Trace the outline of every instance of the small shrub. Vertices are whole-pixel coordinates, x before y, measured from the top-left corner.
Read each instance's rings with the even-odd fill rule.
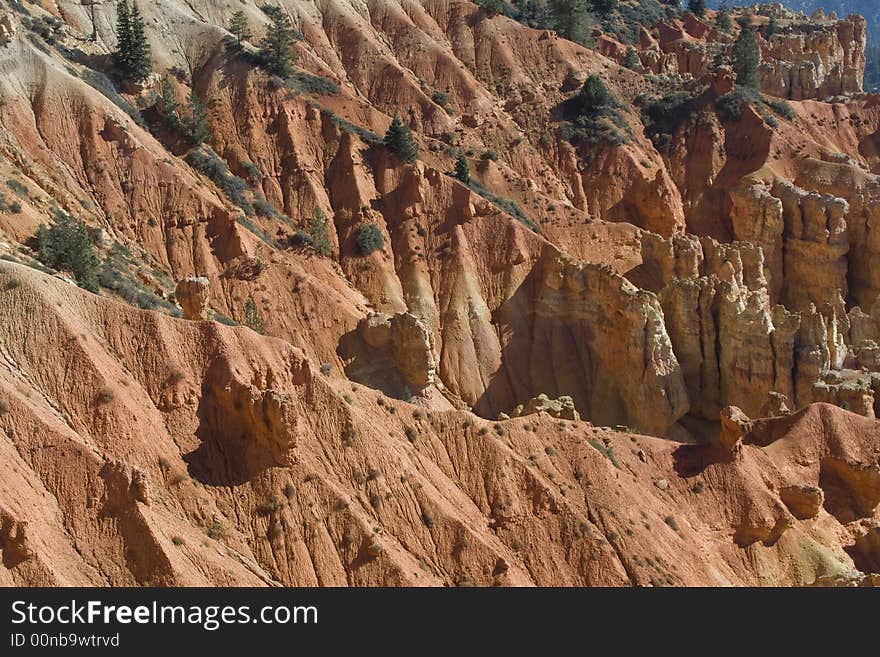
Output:
[[[172,537],[172,543],[176,546],[180,546],[184,544],[184,539],[181,537],[176,535]]]
[[[281,509],[283,505],[280,501],[274,498],[267,498],[259,503],[256,507],[256,510],[259,515],[271,515]]]
[[[332,251],[332,243],[330,239],[328,218],[321,208],[316,207],[313,212],[313,215],[308,228],[308,236],[311,243],[311,247],[321,255],[326,257],[330,255]]]
[[[434,525],[434,515],[427,511],[422,512],[422,518],[423,522],[428,529],[431,529]]]
[[[679,526],[676,520],[673,515],[669,515],[664,518],[664,521],[669,527],[675,531],[679,531]]]
[[[72,273],[78,284],[85,289],[94,292],[98,292],[98,281],[97,277],[98,259],[94,253],[91,238],[87,228],[82,221],[56,208],[55,213],[55,222],[50,228],[42,225],[38,228],[35,237],[37,257],[40,262],[54,269]]]
[[[627,68],[633,70],[639,70],[642,68],[640,58],[633,47],[628,47],[624,57],[622,61],[622,65]]]
[[[716,108],[719,116],[723,121],[734,122],[741,119],[746,107],[761,102],[760,96],[752,89],[747,87],[740,87],[719,98],[716,102]]]
[[[4,400],[0,400],[0,416],[4,415],[10,412],[11,408],[9,404]]]
[[[339,93],[340,89],[339,85],[330,79],[322,76],[318,76],[307,73],[303,71],[296,71],[285,80],[285,86],[290,89],[298,93],[317,95],[335,95]]]
[[[252,297],[249,297],[244,307],[244,311],[245,325],[247,326],[256,332],[262,334],[264,333],[264,322]]]
[[[214,540],[218,540],[225,536],[226,532],[222,524],[218,521],[214,521],[211,526],[207,530],[207,536]]]
[[[115,398],[115,394],[113,390],[109,386],[105,386],[100,388],[96,396],[96,402],[100,404],[106,404],[111,402]]]
[[[186,157],[186,161],[197,170],[205,175],[217,185],[228,199],[238,207],[248,216],[253,216],[254,208],[246,196],[247,185],[244,180],[230,172],[226,164],[212,149],[204,145],[199,148],[193,150]]]
[[[432,94],[431,99],[432,101],[441,107],[446,111],[450,110],[449,109],[449,102],[448,95],[444,92],[440,91],[436,91]]]
[[[470,182],[470,174],[468,161],[464,154],[460,153],[456,159],[453,176],[462,183],[467,184]]]
[[[774,112],[780,116],[789,120],[792,120],[796,118],[796,114],[790,104],[784,99],[765,98],[763,103],[767,106]]]
[[[355,243],[358,254],[362,256],[366,256],[374,252],[382,249],[384,244],[384,238],[380,230],[376,224],[372,223],[367,223],[360,226],[357,230],[355,238]]]
[[[497,161],[498,157],[497,153],[494,150],[490,149],[485,151],[480,155],[480,159],[484,160],[488,160]]]
[[[417,431],[411,426],[407,425],[404,430],[405,435],[410,443],[414,443],[417,436]]]
[[[332,364],[328,363],[323,363],[320,367],[320,373],[326,376],[331,373],[333,368]]]
[[[283,491],[286,498],[291,499],[295,497],[296,491],[295,487],[291,483],[287,483],[284,488]]]
[[[696,109],[693,96],[686,92],[676,92],[667,94],[659,98],[652,98],[645,103],[642,109],[641,116],[647,135],[658,150],[665,153],[671,144],[673,136],[682,124],[693,119],[696,113]]]
[[[7,187],[11,190],[17,195],[23,198],[28,198],[28,188],[22,183],[16,179],[11,178],[6,181]]]

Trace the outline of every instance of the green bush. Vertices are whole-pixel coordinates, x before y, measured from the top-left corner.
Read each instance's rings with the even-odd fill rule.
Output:
[[[244,307],[244,313],[245,325],[260,334],[264,334],[264,323],[255,302],[252,297],[249,297]]]
[[[270,19],[271,24],[260,44],[258,59],[261,65],[271,73],[285,79],[293,74],[293,66],[296,61],[296,55],[293,47],[295,41],[303,37],[292,24],[286,11],[277,6],[268,4],[261,7]]]
[[[384,141],[386,148],[393,153],[397,155],[406,162],[411,163],[415,162],[418,156],[419,150],[418,144],[413,137],[410,128],[404,124],[399,118],[395,116],[387,131]]]
[[[453,175],[458,180],[466,184],[470,183],[470,174],[468,162],[464,154],[459,154],[456,159]]]
[[[515,201],[511,199],[496,196],[487,190],[478,183],[471,179],[468,186],[471,190],[490,202],[504,212],[512,216],[529,229],[536,233],[540,233],[540,227],[526,215]]]
[[[11,178],[6,181],[7,187],[11,190],[17,195],[23,198],[28,198],[28,190],[26,186],[22,183],[16,179]]]
[[[504,0],[476,0],[476,4],[482,7],[490,17],[498,15],[510,16],[513,12],[511,6],[507,4]]]
[[[226,164],[210,147],[203,146],[190,152],[186,157],[186,161],[197,170],[204,174],[216,184],[223,192],[226,197],[237,206],[248,216],[253,216],[254,208],[246,196],[247,185],[244,180],[230,172]]]
[[[170,314],[177,314],[178,309],[174,304],[162,298],[146,287],[140,279],[129,270],[133,260],[131,254],[125,247],[118,243],[114,243],[108,255],[101,264],[97,279],[100,286],[116,294],[130,304],[146,310],[163,310]]]
[[[335,95],[339,93],[341,87],[327,77],[312,75],[303,71],[296,71],[285,80],[285,85],[290,89],[299,93],[321,95]]]
[[[367,223],[358,227],[355,238],[355,243],[358,254],[362,256],[366,256],[374,252],[382,249],[384,244],[384,238],[378,226],[373,223]]]
[[[59,209],[55,209],[55,223],[49,227],[40,224],[35,237],[37,257],[40,262],[56,270],[70,272],[81,287],[92,292],[98,292],[99,287],[97,275],[98,259],[94,252],[91,238],[87,228],[83,222]]]
[[[564,123],[560,130],[561,137],[573,143],[596,145],[603,142],[613,145],[627,144],[631,136],[631,131],[619,110],[619,104],[598,76],[590,75],[576,96],[568,100],[568,106],[574,113],[574,119]]]
[[[763,102],[768,107],[774,112],[780,116],[789,120],[792,120],[796,118],[796,114],[790,104],[785,99],[765,98]]]
[[[332,251],[332,244],[329,233],[329,222],[327,217],[321,208],[315,207],[308,229],[308,235],[311,241],[313,248],[322,256],[329,256]]]
[[[642,68],[640,59],[637,53],[633,47],[628,47],[622,62],[623,66],[629,69],[638,71]]]
[[[719,98],[716,102],[716,108],[719,116],[722,120],[731,122],[740,120],[746,107],[755,103],[761,102],[760,96],[752,89],[748,87],[740,87]]]
[[[659,151],[665,152],[671,143],[672,137],[681,125],[695,116],[696,110],[693,96],[686,92],[673,92],[658,98],[652,98],[643,105],[641,116],[645,128],[646,134]]]
[[[439,91],[435,91],[431,97],[432,101],[443,108],[444,110],[448,111],[449,107],[448,103],[449,101],[448,96],[445,92]]]

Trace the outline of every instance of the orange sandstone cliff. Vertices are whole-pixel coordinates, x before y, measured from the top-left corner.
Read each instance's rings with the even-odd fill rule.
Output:
[[[877,97],[861,92],[866,24],[860,17],[814,21],[770,7],[737,11],[744,23],[725,33],[685,12],[644,28],[633,46],[641,65],[622,67],[628,47],[599,33],[593,50],[461,0],[278,2],[300,32],[294,76],[277,79],[254,64],[255,45],[231,48],[226,28],[234,8],[219,0],[142,2],[155,73],[139,86],[117,84],[109,55],[116,46],[115,11],[108,3],[95,14],[75,2],[0,3],[0,392],[0,584],[9,585],[851,585],[876,583],[880,566],[880,250],[880,110]],[[42,264],[37,229],[69,215],[83,221],[98,263],[96,294],[79,288],[71,273]],[[611,132],[595,141],[570,133],[573,98],[589,76],[598,76],[616,100]],[[740,29],[758,29],[763,92],[731,113],[735,74],[725,61]],[[183,107],[192,93],[205,104],[209,136],[199,148],[180,138],[163,118],[169,92]],[[404,163],[381,144],[395,115],[412,129],[421,149],[417,162]],[[258,42],[269,21],[256,2],[241,2]],[[470,165],[469,184],[450,175],[460,155]],[[759,32],[773,14],[781,29],[766,38]]]

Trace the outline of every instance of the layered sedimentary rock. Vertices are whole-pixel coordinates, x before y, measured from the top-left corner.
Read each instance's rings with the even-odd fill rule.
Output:
[[[553,397],[564,394],[572,398],[581,415],[597,423],[629,425],[643,431],[663,433],[688,410],[688,398],[681,369],[673,353],[660,304],[653,294],[640,290],[605,267],[578,263],[547,247],[517,296],[500,309],[498,321],[501,332],[511,336],[505,346],[504,375],[516,397],[527,399],[541,392]]]
[[[781,200],[784,225],[782,302],[790,309],[796,311],[805,309],[810,303],[821,304],[829,301],[829,295],[839,294],[846,298],[848,293],[847,280],[847,255],[849,248],[846,218],[849,212],[849,204],[843,199],[814,192],[809,193],[783,181],[777,181],[772,190],[772,195]]]
[[[193,320],[207,320],[207,313],[210,301],[209,282],[206,277],[189,277],[178,282],[175,291],[175,299],[180,305],[184,319]]]
[[[756,29],[761,50],[761,91],[770,95],[793,100],[824,98],[861,92],[865,70],[866,22],[863,17],[854,15],[841,19],[823,18],[814,22],[789,11],[779,11],[771,4],[732,12],[734,20],[740,16],[752,22],[752,29]],[[720,55],[731,60],[732,44],[740,27],[734,27],[734,34],[721,36],[717,30],[692,15],[686,14],[683,21],[662,21],[653,30],[661,52],[674,58],[674,72],[700,78],[709,72]],[[643,65],[654,73],[672,72],[664,60],[652,54],[657,46],[650,40],[644,39],[639,42]],[[777,31],[769,36],[763,28],[772,14],[777,20]]]
[[[862,16],[853,15],[843,19],[808,23],[792,23],[762,43],[762,91],[775,96],[796,100],[828,97],[861,92],[865,69],[866,21]]]

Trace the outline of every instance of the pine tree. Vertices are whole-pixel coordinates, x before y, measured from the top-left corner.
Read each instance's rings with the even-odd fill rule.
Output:
[[[705,15],[706,9],[706,4],[705,0],[689,0],[688,5],[688,10],[696,16],[701,18]]]
[[[54,225],[47,228],[44,224],[38,227],[35,238],[37,249],[37,258],[46,265],[54,269],[71,272],[80,287],[96,293],[99,288],[97,273],[99,262],[94,252],[91,238],[88,229],[82,221],[56,208]]]
[[[641,67],[641,62],[639,57],[634,48],[630,46],[628,47],[622,63],[627,68],[633,70],[639,70]]]
[[[181,122],[182,131],[186,139],[194,146],[199,146],[210,137],[210,131],[207,114],[207,109],[193,89],[190,93],[185,115]]]
[[[733,48],[733,67],[737,77],[737,85],[759,91],[761,85],[760,62],[760,52],[754,32],[747,24],[743,24],[741,32]]]
[[[296,58],[293,45],[297,37],[297,32],[291,23],[289,16],[279,7],[272,5],[263,6],[264,11],[270,18],[272,23],[260,45],[260,58],[263,64],[270,72],[283,78],[289,77],[292,73]]]
[[[460,153],[456,159],[454,170],[454,177],[465,184],[470,184],[470,176],[469,165],[465,155]]]
[[[151,53],[149,44],[146,37],[143,20],[136,2],[131,3],[131,37],[130,78],[132,82],[139,83],[146,79],[150,74],[152,69]]]
[[[127,71],[129,68],[129,59],[131,48],[131,24],[129,7],[127,0],[119,0],[117,4],[117,46],[112,56],[115,66],[122,71]]]
[[[549,4],[554,26],[556,30],[562,37],[584,45],[589,45],[591,40],[589,29],[589,15],[586,0],[550,0]]]
[[[136,84],[143,82],[151,73],[152,67],[150,47],[146,37],[143,20],[136,2],[128,4],[127,0],[119,0],[117,7],[117,47],[113,55],[113,59],[122,76],[126,81]]]
[[[244,313],[245,325],[260,334],[264,334],[264,323],[253,297],[249,297],[244,307]]]
[[[232,16],[229,23],[229,30],[236,39],[237,44],[240,46],[243,41],[248,41],[252,36],[247,17],[244,11],[239,8]]]
[[[604,16],[608,15],[618,6],[619,2],[618,0],[590,0],[590,4],[594,12]]]
[[[180,130],[180,121],[178,113],[179,107],[179,102],[176,96],[173,83],[167,75],[163,80],[160,93],[159,104],[159,109],[165,125],[171,130],[176,131]]]
[[[771,16],[766,27],[766,34],[768,39],[778,32],[778,22],[775,16]]]
[[[384,139],[385,146],[407,163],[411,163],[415,162],[418,156],[419,148],[408,126],[404,125],[400,119],[395,116],[389,127]]]
[[[581,113],[587,115],[592,115],[609,106],[612,102],[612,98],[610,93],[602,80],[596,75],[590,75],[587,79],[578,95]]]
[[[477,4],[483,7],[487,14],[491,17],[498,15],[507,15],[511,12],[510,8],[504,0],[477,0]]]
[[[329,235],[329,223],[325,214],[321,209],[316,207],[308,228],[308,234],[311,239],[315,249],[320,255],[326,256],[330,255],[332,248],[332,244]]]
[[[732,23],[729,14],[725,11],[719,11],[719,12],[716,18],[716,25],[719,30],[727,32],[732,28]]]

